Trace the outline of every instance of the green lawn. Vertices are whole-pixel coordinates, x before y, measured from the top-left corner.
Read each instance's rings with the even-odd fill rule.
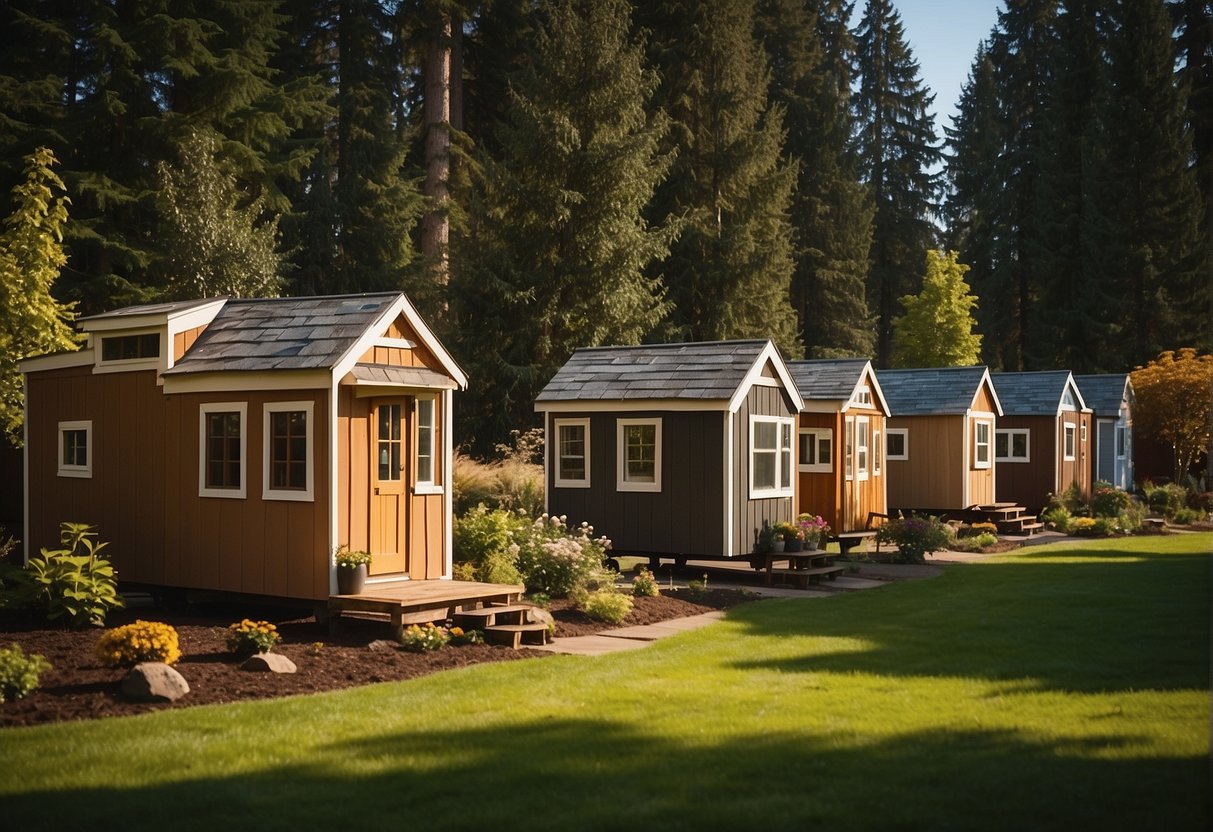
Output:
[[[1045,546],[982,563],[949,567],[943,576],[819,601],[769,601],[743,606],[718,625],[635,651],[592,660],[569,657],[483,666],[422,679],[318,696],[0,732],[0,815],[6,828],[227,830],[394,829],[759,829],[1204,830],[1209,825],[1209,655],[1211,534]]]

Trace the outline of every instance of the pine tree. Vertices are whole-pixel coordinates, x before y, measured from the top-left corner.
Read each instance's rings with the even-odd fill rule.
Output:
[[[851,142],[853,119],[849,108],[850,78],[854,44],[847,27],[853,4],[836,0],[766,0],[757,10],[758,32],[772,60],[772,98],[786,108],[788,131],[784,155],[799,162],[799,177],[790,214],[797,239],[792,294],[808,356],[817,358],[871,355],[874,345],[872,323],[864,295],[872,228],[872,209],[858,175]]]
[[[24,418],[24,388],[17,362],[30,356],[77,349],[77,341],[72,329],[72,305],[60,303],[52,296],[51,289],[67,259],[62,247],[63,229],[68,217],[64,185],[53,169],[56,161],[50,149],[40,148],[26,158],[26,178],[13,191],[13,213],[6,218],[0,238],[0,425],[12,447],[21,447]]]
[[[226,164],[218,157],[221,142],[213,132],[199,130],[182,145],[182,156],[172,164],[161,162],[158,169],[160,187],[157,196],[162,238],[168,253],[159,266],[165,271],[162,296],[175,299],[214,297],[275,297],[281,287],[280,258],[275,250],[277,239],[277,216],[267,214],[262,197],[249,200]]]
[[[511,103],[494,136],[500,155],[483,158],[482,204],[474,206],[471,238],[456,248],[451,287],[463,358],[481,381],[460,409],[479,446],[491,448],[508,430],[530,422],[534,396],[577,346],[638,343],[652,332],[667,310],[660,279],[648,276],[647,269],[667,254],[672,229],[646,221],[643,213],[671,160],[658,149],[668,127],[664,114],[647,115],[657,77],[643,66],[643,47],[630,37],[630,8],[626,0],[557,0],[541,5],[529,63],[511,78]]]
[[[934,246],[936,232],[930,216],[936,211],[941,189],[940,174],[933,170],[942,160],[929,108],[933,100],[919,79],[919,68],[907,43],[900,16],[888,0],[867,0],[856,34],[857,45],[858,88],[853,99],[859,126],[861,171],[876,205],[867,289],[868,305],[877,318],[876,361],[886,367],[891,359],[893,322],[897,314],[897,297],[918,289],[927,250]]]
[[[1200,348],[1207,342],[1208,274],[1197,268],[1203,263],[1202,208],[1190,163],[1192,155],[1191,136],[1185,127],[1184,103],[1174,80],[1174,49],[1171,22],[1161,0],[1113,0],[1108,15],[1108,82],[1097,110],[1103,150],[1093,201],[1102,211],[1095,231],[1100,273],[1118,304],[1120,328],[1109,338],[1110,361],[1123,367],[1147,360],[1178,337]]]
[[[893,366],[908,368],[924,367],[968,366],[977,363],[983,337],[973,331],[976,325],[971,310],[979,304],[963,278],[969,267],[958,262],[956,252],[928,251],[926,259],[926,275],[919,295],[900,298],[907,313],[895,322]]]
[[[789,212],[797,167],[781,157],[784,137],[782,105],[767,103],[768,72],[764,52],[755,39],[752,6],[745,0],[714,0],[689,7],[672,0],[638,6],[639,22],[654,33],[649,52],[662,80],[656,99],[673,120],[670,145],[677,153],[669,178],[658,190],[649,217],[679,216],[688,219],[661,268],[673,306],[667,338],[711,340],[770,336],[790,357],[803,354],[789,292],[794,267]]]

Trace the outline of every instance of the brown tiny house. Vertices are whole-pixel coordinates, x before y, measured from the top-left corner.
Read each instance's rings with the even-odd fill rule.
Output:
[[[80,320],[89,343],[80,352],[40,357],[21,363],[26,383],[26,553],[55,544],[60,520],[96,524],[124,582],[320,601],[335,591],[334,552],[341,546],[373,552],[372,575],[381,579],[450,577],[451,404],[454,390],[466,387],[466,378],[402,293],[335,297],[196,301],[131,307]]]
[[[1091,444],[1092,414],[1070,372],[1061,371],[998,373],[991,376],[1004,410],[995,437],[995,459],[998,477],[997,500],[1018,503],[1036,512],[1046,506],[1050,494],[1057,494],[1075,485],[1085,500],[1091,496]]]
[[[788,362],[789,368],[805,403],[799,418],[798,490],[799,512],[821,515],[836,534],[867,529],[871,516],[887,513],[884,449],[885,424],[889,409],[871,364],[867,359],[827,359]]]
[[[578,349],[538,396],[535,407],[544,417],[547,510],[575,522],[587,521],[613,540],[616,551],[673,557],[733,557],[750,555],[761,524],[792,520],[795,516],[796,417],[803,402],[778,351],[768,340]]]
[[[928,512],[940,515],[995,502],[994,438],[996,421],[1003,411],[985,366],[961,367],[877,371],[877,377],[891,413],[886,423],[885,456],[887,499],[890,510]]]

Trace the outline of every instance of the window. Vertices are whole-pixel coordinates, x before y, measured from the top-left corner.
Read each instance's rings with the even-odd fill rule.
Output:
[[[417,468],[416,485],[418,489],[433,488],[436,482],[435,469],[435,400],[431,398],[417,398],[416,403],[417,441]]]
[[[554,483],[556,487],[588,488],[590,483],[588,434],[589,436],[589,419],[555,419],[554,424],[557,457]]]
[[[854,419],[846,419],[845,422],[844,458],[845,462],[845,479],[849,480],[853,479],[854,473]]]
[[[662,419],[617,419],[618,466],[617,471],[617,491],[661,492],[661,433]]]
[[[101,340],[101,358],[102,362],[125,361],[159,358],[160,354],[160,337],[158,333],[104,337]]]
[[[208,403],[200,405],[199,496],[208,497],[241,498],[246,497],[245,470],[247,403]]]
[[[1081,441],[1085,444],[1088,440],[1088,427],[1086,423],[1081,424]]]
[[[1030,431],[1026,429],[997,429],[995,436],[995,457],[997,462],[1030,462]]]
[[[277,402],[264,405],[264,472],[263,499],[309,501],[313,500],[314,463],[311,451],[312,419],[314,406],[312,402]]]
[[[750,495],[751,499],[758,498],[791,496],[793,492],[793,453],[792,442],[794,423],[790,418],[767,416],[750,416]]]
[[[1075,425],[1068,422],[1064,424],[1064,460],[1070,461],[1075,459],[1075,436],[1076,434]]]
[[[871,406],[873,401],[870,387],[866,385],[856,389],[852,398],[852,403],[858,405]]]
[[[822,429],[803,429],[799,431],[800,439],[798,469],[803,472],[817,472],[828,473],[833,470],[833,455],[832,448],[833,442],[832,429],[824,428]]]
[[[1077,403],[1075,398],[1071,389],[1067,387],[1063,394],[1062,404],[1064,409],[1073,411],[1077,409]]]
[[[1127,449],[1127,432],[1125,426],[1117,426],[1115,432],[1115,454],[1117,458],[1125,458]]]
[[[872,442],[873,474],[878,476],[881,472],[881,465],[883,448],[881,441],[881,431],[874,431]]]
[[[377,421],[376,456],[377,478],[378,482],[397,483],[401,481],[403,472],[402,449],[403,443],[401,430],[402,416],[402,405],[398,403],[380,403],[377,408]]]
[[[886,460],[908,460],[908,429],[904,428],[890,428],[886,430]]]
[[[92,448],[91,435],[92,421],[67,421],[58,423],[58,477],[91,478]]]
[[[870,429],[868,417],[857,417],[856,422],[856,471],[859,480],[863,481],[868,479],[869,471]]]
[[[974,468],[989,468],[991,464],[991,423],[984,421],[975,421],[974,426]]]

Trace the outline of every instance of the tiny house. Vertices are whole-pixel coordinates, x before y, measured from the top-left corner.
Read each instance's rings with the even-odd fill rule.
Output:
[[[788,366],[805,403],[799,417],[798,487],[798,511],[822,516],[836,534],[868,528],[870,516],[887,512],[885,471],[883,466],[885,425],[889,410],[871,362],[866,359],[847,358],[788,362]]]
[[[885,460],[887,500],[890,510],[927,512],[941,514],[995,503],[994,437],[996,421],[1003,411],[986,366],[880,370],[876,374],[891,414],[886,423]]]
[[[1131,491],[1134,485],[1134,471],[1133,412],[1135,397],[1129,374],[1075,375],[1075,381],[1087,406],[1092,410],[1094,438],[1091,444],[1092,474],[1094,481],[1105,481],[1122,490]]]
[[[535,408],[544,418],[547,512],[586,522],[613,540],[616,551],[670,557],[733,557],[750,555],[761,526],[795,518],[796,419],[803,402],[778,349],[767,340],[578,349],[538,395]]]
[[[334,552],[341,546],[373,552],[372,579],[449,579],[451,566],[452,391],[466,387],[467,378],[402,293],[335,297],[207,300],[130,307],[79,320],[88,344],[78,352],[37,357],[21,363],[26,385],[26,554],[57,543],[60,520],[96,524],[123,582],[313,600],[327,599],[335,587]]]
[[[995,436],[995,458],[998,480],[997,499],[1022,505],[1035,512],[1048,504],[1049,494],[1058,494],[1075,484],[1085,499],[1091,494],[1090,453],[1091,414],[1070,372],[1063,371],[996,373],[992,377],[1003,411]]]

